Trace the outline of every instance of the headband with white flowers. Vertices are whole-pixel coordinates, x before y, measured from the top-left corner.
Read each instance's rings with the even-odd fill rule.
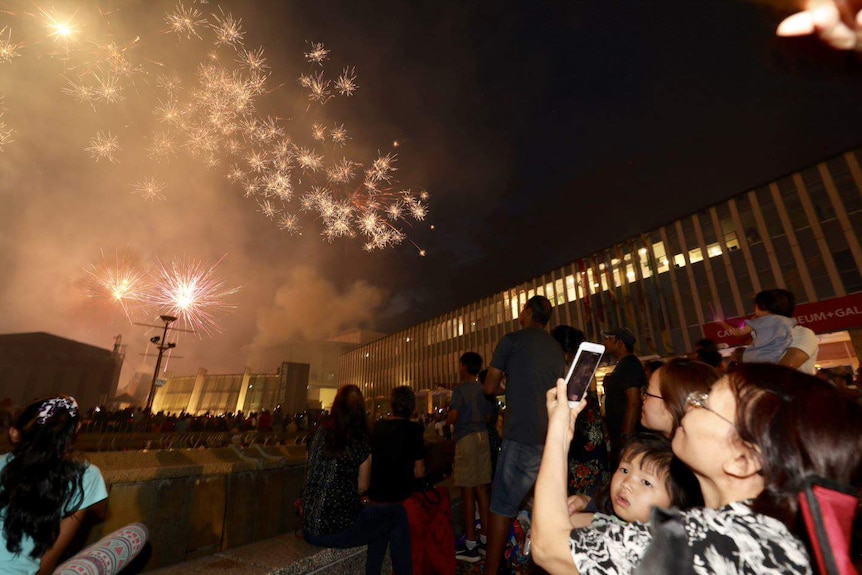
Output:
[[[56,397],[48,399],[42,402],[35,422],[40,425],[44,425],[54,414],[57,408],[65,408],[71,417],[77,417],[78,413],[78,404],[74,398],[69,396],[65,397]]]

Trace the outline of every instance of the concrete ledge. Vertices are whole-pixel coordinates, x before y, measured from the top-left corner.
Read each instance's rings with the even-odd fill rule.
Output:
[[[148,571],[148,575],[210,575],[214,572],[232,575],[350,575],[364,572],[366,548],[334,549],[314,547],[292,534],[286,534],[281,536],[258,542],[165,568]],[[391,573],[391,564],[387,558],[384,564],[383,573],[387,575]]]
[[[337,550],[314,548],[293,535],[301,524],[293,506],[304,485],[306,449],[304,444],[268,445],[259,442],[244,448],[234,445],[220,448],[105,452],[90,452],[85,456],[102,470],[109,488],[106,520],[80,532],[80,549],[108,533],[131,522],[143,522],[150,530],[149,548],[142,556],[140,569],[130,569],[130,574],[161,569],[177,569],[176,574],[218,572],[243,574],[352,573],[364,571],[365,549]],[[434,453],[440,449],[439,443],[431,442],[428,449],[429,461],[446,461]],[[460,524],[459,499],[452,493],[453,516]],[[189,570],[189,565],[201,565],[200,571]]]

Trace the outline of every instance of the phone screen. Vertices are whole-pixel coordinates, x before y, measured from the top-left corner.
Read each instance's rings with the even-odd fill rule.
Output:
[[[571,374],[567,383],[567,397],[570,403],[578,403],[583,397],[597,368],[602,357],[602,353],[598,352],[581,349],[575,361],[575,365],[571,369]]]

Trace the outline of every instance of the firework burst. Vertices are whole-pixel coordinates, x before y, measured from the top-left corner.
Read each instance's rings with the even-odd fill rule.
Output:
[[[148,278],[146,274],[133,265],[130,258],[117,253],[113,263],[108,263],[103,253],[100,264],[94,264],[85,270],[88,281],[87,296],[103,299],[107,299],[121,307],[127,318],[131,321],[131,306],[143,302],[149,289]]]
[[[176,48],[143,33],[124,38],[114,31],[130,29],[129,22],[117,21],[127,12],[118,8],[106,11],[81,6],[75,13],[36,8],[29,10],[4,9],[4,17],[35,20],[36,24],[18,26],[11,20],[0,27],[0,63],[6,67],[34,66],[53,61],[62,63],[61,84],[56,89],[75,101],[89,106],[103,124],[83,149],[97,162],[117,162],[120,150],[119,133],[123,133],[123,161],[152,161],[143,173],[155,176],[128,182],[133,192],[148,200],[164,199],[160,165],[175,158],[195,160],[199,166],[221,171],[236,192],[250,198],[249,206],[290,234],[309,227],[308,220],[317,218],[321,235],[328,240],[362,237],[366,249],[378,249],[409,241],[402,227],[428,217],[427,196],[419,196],[397,186],[396,154],[383,152],[372,158],[357,150],[374,149],[364,141],[351,150],[356,133],[340,119],[342,107],[328,115],[320,109],[335,98],[344,101],[359,90],[355,68],[340,62],[334,67],[335,56],[320,42],[310,42],[296,57],[306,67],[294,88],[296,99],[308,101],[304,114],[273,109],[277,99],[267,99],[272,92],[291,90],[291,83],[282,81],[272,88],[269,79],[281,76],[266,59],[264,47],[248,48],[242,19],[216,5],[205,17],[200,8],[209,2],[181,0],[171,3],[155,32],[176,42]],[[128,117],[125,109],[139,108],[139,99],[154,115],[144,130],[135,130],[141,119]],[[13,132],[0,117],[0,153],[12,140]],[[182,50],[182,58],[160,57],[149,51],[158,42],[164,50]],[[20,131],[21,121],[10,122]]]
[[[187,259],[166,264],[159,261],[158,272],[154,279],[152,291],[147,295],[147,303],[155,307],[161,313],[166,313],[178,317],[188,329],[211,336],[222,331],[217,322],[217,314],[231,310],[236,307],[226,301],[228,297],[239,291],[240,287],[229,287],[215,272],[221,260],[211,267],[193,260]]]
[[[7,63],[12,61],[12,60],[20,55],[18,52],[20,45],[13,43],[11,39],[11,28],[4,26],[0,31],[0,63]]]
[[[158,200],[166,200],[166,196],[162,193],[165,189],[166,185],[157,181],[154,177],[150,177],[134,184],[133,185],[133,193],[137,194],[147,201]]]
[[[91,157],[97,161],[104,159],[110,162],[115,162],[114,153],[120,150],[118,137],[111,135],[110,131],[106,133],[99,131],[95,137],[90,140],[90,145],[84,149],[90,153]]]
[[[180,3],[172,13],[167,14],[165,20],[168,25],[168,32],[172,32],[181,37],[183,36],[187,39],[196,38],[201,39],[198,29],[208,24],[207,21],[197,9],[191,8],[187,8]]]

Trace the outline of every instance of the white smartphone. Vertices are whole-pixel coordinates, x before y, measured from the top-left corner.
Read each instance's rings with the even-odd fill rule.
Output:
[[[596,371],[605,350],[605,345],[585,341],[581,343],[566,377],[568,405],[571,409],[582,400]]]

